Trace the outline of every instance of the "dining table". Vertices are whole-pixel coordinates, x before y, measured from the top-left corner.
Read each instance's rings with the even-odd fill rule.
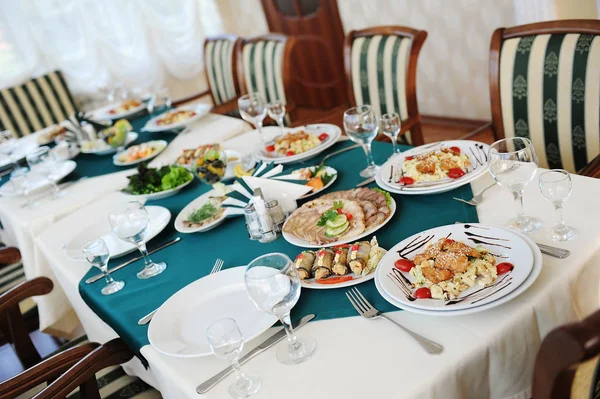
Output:
[[[257,398],[364,398],[460,398],[464,397],[529,398],[535,357],[543,337],[556,326],[583,318],[598,308],[600,300],[600,270],[598,256],[600,249],[600,212],[594,200],[600,193],[600,181],[573,174],[573,193],[564,210],[565,221],[579,230],[578,238],[567,242],[555,243],[545,237],[544,231],[555,223],[554,209],[542,196],[536,183],[529,184],[525,191],[525,212],[542,220],[545,227],[529,236],[537,243],[559,246],[572,252],[568,258],[560,259],[544,255],[542,269],[534,284],[513,300],[482,312],[449,317],[422,315],[396,308],[380,296],[372,280],[356,286],[370,302],[398,323],[442,345],[444,349],[440,355],[430,355],[407,334],[382,320],[368,320],[360,316],[345,298],[346,289],[318,290],[303,288],[298,302],[292,311],[292,320],[314,312],[316,319],[297,331],[299,336],[310,336],[317,341],[317,350],[307,362],[288,367],[277,361],[274,346],[244,365],[245,371],[263,379]],[[164,206],[171,214],[170,224],[147,245],[151,249],[174,237],[180,237],[182,241],[154,254],[153,258],[168,263],[165,272],[148,280],[140,280],[135,277],[143,262],[138,261],[114,273],[113,278],[125,281],[123,290],[109,297],[100,295],[103,281],[87,284],[84,280],[98,273],[86,263],[69,258],[63,250],[65,244],[82,232],[84,228],[106,218],[110,208],[129,199],[115,186],[46,224],[32,239],[33,245],[62,289],[91,341],[104,342],[120,336],[137,356],[124,366],[127,373],[138,376],[161,392],[164,398],[226,398],[232,375],[201,396],[195,391],[198,385],[228,365],[214,356],[184,358],[160,353],[148,340],[148,326],[136,322],[185,286],[209,274],[216,258],[224,259],[223,270],[245,265],[257,256],[270,252],[282,252],[292,258],[302,250],[281,239],[265,244],[249,240],[242,217],[227,219],[222,225],[203,233],[181,234],[174,229],[173,220],[189,202],[211,189],[197,180],[173,197],[150,201],[146,205]],[[455,196],[467,199],[494,183],[490,175],[486,173],[471,183],[442,194],[412,196],[392,194],[397,210],[388,223],[375,233],[381,246],[387,248],[418,232],[441,225],[476,222],[501,226],[516,213],[509,190],[496,186],[487,190],[481,203],[475,207],[453,200]],[[256,149],[260,142],[257,131],[238,132],[227,137],[210,136],[226,131],[231,121],[210,115],[215,120],[209,128],[200,124],[190,132],[176,138],[154,163],[169,162],[186,146],[218,141],[225,148],[247,155]],[[327,192],[351,189],[363,180],[358,173],[364,162],[362,150],[358,148],[333,157],[326,162],[338,170],[340,176]],[[324,153],[296,165],[287,165],[286,169],[317,164],[323,156],[351,144],[343,138]],[[375,160],[379,165],[391,155],[391,144],[375,142],[372,147]],[[244,353],[258,345],[278,327],[274,327],[244,344]],[[110,261],[113,266],[135,255],[131,255]]]

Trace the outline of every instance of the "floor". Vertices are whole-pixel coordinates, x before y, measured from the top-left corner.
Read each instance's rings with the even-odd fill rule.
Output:
[[[10,378],[16,375],[24,370],[11,345],[7,344],[0,347],[0,382]],[[60,343],[51,336],[37,330],[29,334],[35,346],[42,357],[46,356],[57,350],[60,346]]]

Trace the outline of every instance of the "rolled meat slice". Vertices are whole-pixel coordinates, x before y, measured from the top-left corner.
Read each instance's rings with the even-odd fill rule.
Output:
[[[316,257],[313,251],[304,251],[298,255],[295,260],[295,266],[297,270],[299,276],[301,280],[308,279],[311,275],[311,271]]]
[[[362,241],[352,245],[349,254],[349,265],[352,271],[357,275],[361,275],[362,271],[366,268],[369,257],[371,246],[368,241]]]
[[[313,265],[312,271],[316,280],[327,278],[332,274],[332,270],[335,254],[333,250],[329,248],[319,250],[316,254],[316,258]]]
[[[349,249],[341,247],[335,250],[334,264],[332,269],[335,274],[340,276],[348,274],[350,271],[348,264],[348,257]]]

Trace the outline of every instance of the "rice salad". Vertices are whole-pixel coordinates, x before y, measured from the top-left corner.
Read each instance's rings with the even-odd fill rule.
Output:
[[[438,181],[448,177],[448,172],[452,169],[458,168],[465,171],[470,167],[471,162],[468,156],[460,153],[457,153],[445,148],[426,155],[417,157],[406,157],[403,164],[403,170],[404,176],[412,178],[416,182],[429,182]]]

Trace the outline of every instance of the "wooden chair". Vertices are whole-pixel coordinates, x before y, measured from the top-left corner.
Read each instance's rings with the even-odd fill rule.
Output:
[[[471,137],[487,129],[492,129],[496,140],[514,136],[530,138],[537,151],[540,167],[561,168],[573,172],[579,171],[600,153],[600,20],[561,20],[497,29],[492,36],[490,48],[490,91],[492,122],[469,135]]]
[[[402,119],[401,133],[408,143],[415,145],[424,144],[421,121],[417,103],[416,77],[418,57],[422,46],[427,36],[427,32],[400,26],[379,26],[356,31],[352,31],[346,36],[344,46],[345,67],[348,91],[348,96],[352,106],[370,104],[378,115],[394,112],[398,113]]]
[[[556,328],[545,337],[536,358],[533,379],[533,399],[595,398],[600,396],[600,370],[598,359],[600,352],[600,310],[580,322],[572,323]]]

